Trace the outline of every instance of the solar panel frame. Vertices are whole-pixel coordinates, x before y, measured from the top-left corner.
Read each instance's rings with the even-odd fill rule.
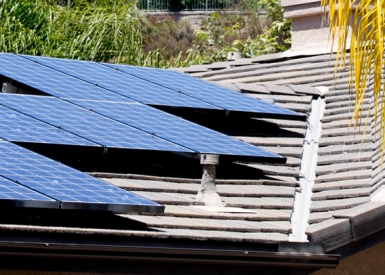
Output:
[[[98,87],[144,104],[156,106],[167,106],[183,108],[189,108],[215,110],[223,110],[223,109],[213,105],[180,93],[176,93],[169,89],[121,72],[102,65],[95,62],[65,59],[42,57],[23,55],[19,55],[27,60],[35,62],[76,78]],[[97,98],[88,97],[88,99],[125,102],[118,99],[112,100],[105,98],[102,95]],[[59,96],[62,98],[80,98],[75,95],[67,96]],[[1,55],[0,60],[1,63]]]
[[[0,105],[0,136],[5,140],[16,142],[42,143],[55,144],[61,144],[78,146],[101,147],[100,145],[60,129],[35,119],[16,111]]]
[[[137,104],[130,104],[114,102],[80,100],[72,99],[68,101],[118,121],[142,130],[164,139],[180,145],[202,154],[215,154],[223,156],[233,156],[257,159],[265,161],[283,162],[287,159],[276,154],[233,138],[170,114],[163,112],[145,105]]]
[[[60,209],[72,209],[97,210],[119,212],[164,212],[164,206],[127,191],[83,173],[76,170],[6,141],[0,141],[0,149],[2,153],[0,156],[0,175],[30,189],[56,200],[60,201]]]
[[[44,122],[102,145],[107,148],[115,148],[137,150],[162,151],[191,154],[197,153],[188,149],[127,125],[105,117],[57,98],[26,95],[4,94],[0,94],[0,104]]]
[[[59,201],[53,199],[30,189],[1,176],[0,177],[0,206],[15,207],[39,208],[58,209],[59,207]]]

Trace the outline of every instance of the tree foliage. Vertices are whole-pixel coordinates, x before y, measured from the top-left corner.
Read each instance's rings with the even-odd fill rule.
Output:
[[[384,59],[384,32],[385,0],[322,0],[322,4],[325,8],[329,8],[329,15],[330,31],[332,40],[337,42],[339,60],[341,65],[345,63],[347,49],[350,43],[350,65],[351,79],[355,89],[355,109],[353,118],[356,123],[361,117],[361,107],[364,101],[365,95],[370,95],[373,90],[374,105],[373,109],[374,113],[375,125],[379,125],[380,135],[380,139],[382,146],[382,152],[385,152],[385,102],[383,73]],[[368,79],[373,78],[373,89],[368,88]],[[350,25],[352,30],[350,32]]]
[[[240,13],[226,14],[213,12],[203,23],[200,30],[196,31],[195,45],[203,57],[203,63],[208,63],[226,60],[228,51],[237,51],[241,53],[247,58],[254,57],[265,54],[280,52],[290,49],[291,41],[291,21],[283,18],[283,11],[279,0],[261,0],[257,1],[247,0],[243,0],[242,5],[248,9]]]
[[[262,54],[286,50],[290,45],[290,22],[283,19],[279,0],[242,0],[243,5],[249,8],[241,13],[214,13],[202,24],[201,29],[194,34],[186,22],[174,22],[171,17],[157,18],[151,18],[139,15],[136,9],[136,0],[0,0],[0,52],[6,52],[97,61],[123,63],[142,66],[161,67],[180,67],[226,60],[229,51],[241,51],[245,57],[252,57]],[[259,11],[262,7],[268,13],[261,16]]]

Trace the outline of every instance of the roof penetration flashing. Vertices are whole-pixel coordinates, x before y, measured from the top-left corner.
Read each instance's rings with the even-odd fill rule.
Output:
[[[311,105],[311,112],[309,117],[305,139],[303,149],[303,153],[300,171],[300,190],[295,193],[294,209],[291,220],[293,233],[289,235],[289,241],[306,242],[308,241],[305,231],[308,225],[312,193],[312,189],[316,175],[315,170],[317,165],[318,149],[318,142],[321,135],[322,125],[321,120],[323,116],[325,108],[325,100],[319,96],[317,99],[313,99]]]

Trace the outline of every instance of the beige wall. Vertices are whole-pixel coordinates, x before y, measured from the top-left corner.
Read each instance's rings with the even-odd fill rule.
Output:
[[[297,5],[309,3],[320,2],[319,0],[281,0],[281,6],[283,7]]]
[[[321,5],[321,0],[281,0],[281,3],[284,8],[284,17],[292,20],[292,44],[291,51],[301,53],[311,52],[315,54],[326,53],[330,53],[330,51],[335,51],[337,43],[330,40],[327,13]],[[348,44],[347,48],[349,48]]]
[[[312,275],[381,275],[385,274],[385,242],[384,242],[354,255],[341,261],[336,269],[323,269],[319,271],[312,273]]]

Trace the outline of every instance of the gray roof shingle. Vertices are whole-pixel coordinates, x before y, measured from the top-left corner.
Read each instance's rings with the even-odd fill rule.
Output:
[[[382,186],[382,172],[378,168],[379,164],[375,144],[376,138],[371,115],[364,136],[363,121],[359,121],[358,131],[348,127],[352,114],[352,97],[348,87],[348,72],[344,70],[334,75],[334,56],[323,55],[280,60],[280,54],[254,58],[178,69],[195,77],[229,87],[252,97],[263,99],[274,99],[276,105],[307,114],[311,113],[311,102],[313,98],[324,97],[326,105],[322,120],[322,128],[318,151],[314,155],[317,159],[316,175],[312,192],[309,221],[306,233],[310,242],[324,243],[328,252],[374,232],[385,228],[385,223],[375,221],[383,210],[383,203],[374,203],[370,201],[371,194]],[[270,129],[264,128],[250,129],[253,134],[231,133],[235,137],[288,158],[288,164],[238,163],[242,166],[255,171],[255,175],[245,179],[217,179],[218,192],[227,207],[236,207],[238,211],[223,212],[213,211],[196,202],[195,197],[199,189],[199,179],[158,177],[145,175],[125,175],[94,173],[93,175],[113,184],[165,205],[165,213],[161,214],[136,213],[120,215],[120,217],[146,224],[151,232],[124,230],[58,228],[39,226],[20,226],[17,230],[55,230],[81,233],[98,232],[102,234],[126,234],[140,238],[146,236],[195,240],[223,240],[238,242],[275,243],[288,240],[292,231],[291,218],[295,206],[294,202],[296,193],[302,192],[299,186],[300,172],[305,134],[308,126],[306,122],[274,119],[264,119],[260,118],[255,121],[264,121],[275,127]],[[370,100],[365,100],[363,107],[362,117],[372,114],[369,110]],[[316,87],[326,86],[330,91],[324,95]],[[372,230],[365,231],[373,222],[375,226]],[[8,227],[4,224],[0,228]]]

